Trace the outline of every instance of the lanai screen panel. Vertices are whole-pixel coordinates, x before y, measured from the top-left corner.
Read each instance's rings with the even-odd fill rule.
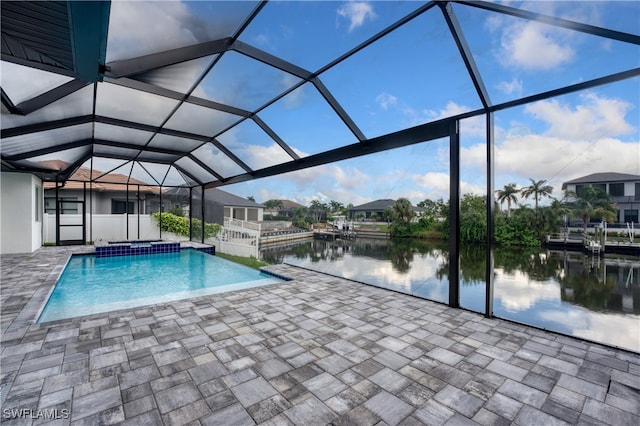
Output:
[[[66,62],[63,66],[46,59],[52,47],[19,35],[19,25],[12,25],[10,35],[3,30],[2,69],[2,169],[35,171],[48,180],[66,180],[80,168],[111,160],[131,163],[136,175],[147,175],[160,184],[215,187],[283,173],[444,137],[450,122],[619,81],[637,81],[640,71],[640,31],[637,24],[640,13],[639,2],[616,3],[617,15],[595,2],[457,2],[243,1],[116,1],[92,3],[95,22],[102,23],[85,34],[75,32],[73,2],[69,2],[68,25],[77,47],[91,39],[96,55],[79,55],[65,42],[56,47]],[[30,2],[2,2],[3,10],[29,10]],[[31,23],[27,12],[19,22]],[[549,48],[530,51],[533,44]],[[85,71],[96,69],[89,79]]]

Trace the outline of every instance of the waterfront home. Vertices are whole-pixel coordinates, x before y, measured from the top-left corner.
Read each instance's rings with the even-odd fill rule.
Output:
[[[637,225],[639,221],[640,199],[640,175],[611,172],[596,173],[577,178],[566,182],[562,184],[562,189],[580,194],[581,188],[585,186],[590,185],[601,189],[610,196],[612,201],[616,204],[617,211],[616,216],[616,222],[623,222],[621,223],[633,222]]]
[[[380,199],[349,208],[348,217],[352,220],[356,220],[363,219],[361,220],[384,221],[384,212],[391,209],[397,200],[391,199]],[[424,211],[424,209],[416,206],[412,206],[415,215],[415,219],[419,218]]]

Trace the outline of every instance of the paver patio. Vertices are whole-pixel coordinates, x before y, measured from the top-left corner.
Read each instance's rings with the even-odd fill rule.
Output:
[[[281,284],[42,324],[34,321],[70,254],[91,251],[91,247],[69,248],[44,247],[32,255],[2,255],[1,312],[2,422],[8,424],[200,424],[204,425],[297,424],[373,425],[448,424],[585,424],[640,425],[640,355],[448,307],[440,304],[286,265],[269,266],[270,271],[294,280]]]

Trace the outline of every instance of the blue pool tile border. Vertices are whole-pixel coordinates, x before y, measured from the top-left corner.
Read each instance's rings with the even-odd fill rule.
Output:
[[[152,242],[150,243],[122,243],[105,245],[95,247],[95,256],[98,258],[120,256],[131,256],[180,252],[182,248],[179,242]],[[215,255],[215,246],[209,246],[207,247],[188,247],[183,249],[193,249],[211,255]]]
[[[285,281],[291,281],[294,279],[293,278],[282,275],[263,268],[260,268],[260,271],[265,274],[269,275],[282,280]]]
[[[208,247],[203,247],[191,248],[189,249],[194,249],[201,252],[212,255],[215,255],[215,246],[210,246]]]

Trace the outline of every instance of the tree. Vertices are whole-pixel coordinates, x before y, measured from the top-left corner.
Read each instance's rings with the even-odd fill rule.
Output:
[[[328,209],[327,205],[323,203],[316,199],[313,199],[310,204],[309,209],[313,217],[315,223],[319,221],[326,216],[326,212]]]
[[[383,220],[390,222],[393,220],[394,214],[392,209],[390,208],[388,208],[383,211],[382,216]]]
[[[567,191],[565,195],[568,200],[573,200],[569,202],[570,209],[581,218],[583,222],[583,230],[585,233],[589,222],[592,217],[601,218],[606,221],[613,221],[616,216],[616,210],[615,203],[612,202],[609,195],[600,188],[592,185],[584,185],[578,192],[571,191]]]
[[[269,210],[273,210],[275,209],[279,211],[280,210],[284,207],[284,204],[282,200],[276,199],[271,199],[273,200],[269,200],[264,203],[265,208]]]
[[[531,185],[527,187],[522,188],[520,191],[523,197],[526,199],[533,195],[535,202],[535,210],[538,211],[538,203],[540,198],[545,197],[550,197],[553,191],[553,187],[549,185],[545,185],[546,180],[541,180],[535,181],[530,177]]]
[[[559,200],[553,197],[549,208],[553,214],[560,222],[563,227],[569,226],[567,222],[568,218],[571,213],[571,209],[569,205],[563,200]]]
[[[486,240],[487,231],[486,212],[486,197],[469,194],[465,194],[460,201],[460,237],[461,241],[470,242],[482,242]]]
[[[515,183],[506,184],[502,190],[498,190],[496,191],[498,198],[498,202],[502,205],[503,202],[507,201],[507,206],[508,216],[511,216],[511,203],[517,204],[518,200],[516,195],[521,191],[517,188]]]
[[[341,211],[344,207],[343,204],[337,201],[333,200],[332,199],[329,203],[329,204],[331,208],[331,212],[334,213]]]
[[[394,219],[402,223],[409,223],[415,215],[412,204],[408,199],[404,198],[400,198],[393,204],[392,208]]]

